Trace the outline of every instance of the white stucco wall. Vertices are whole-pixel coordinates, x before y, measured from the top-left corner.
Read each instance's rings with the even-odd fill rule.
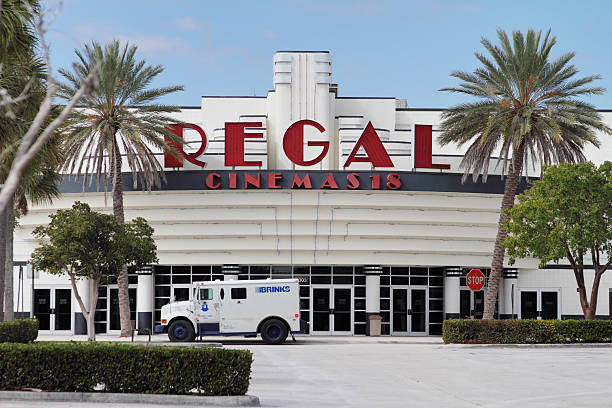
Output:
[[[497,226],[501,196],[494,194],[420,192],[406,191],[363,191],[229,190],[200,191],[125,192],[125,219],[143,216],[154,226],[160,264],[196,264],[357,265],[404,265],[489,267]],[[263,160],[262,169],[292,169],[296,167],[283,154],[282,137],[289,124],[301,119],[319,120],[325,126],[325,134],[308,132],[304,140],[327,140],[331,143],[328,157],[312,169],[340,170],[355,141],[369,120],[377,128],[386,148],[398,154],[392,156],[396,171],[413,171],[410,144],[392,144],[393,140],[414,143],[414,124],[433,125],[433,163],[451,163],[451,170],[416,169],[420,172],[460,172],[459,163],[467,147],[441,146],[436,142],[441,111],[396,109],[402,102],[393,98],[357,98],[339,97],[330,90],[331,62],[322,52],[305,59],[301,53],[284,53],[275,64],[274,89],[265,97],[202,97],[201,107],[185,108],[174,115],[177,122],[197,124],[208,136],[207,151],[199,158],[207,163],[205,170],[224,169],[225,122],[262,121],[266,149],[261,150],[261,144],[245,142],[246,160]],[[37,244],[31,235],[33,228],[47,222],[49,214],[59,209],[68,208],[77,200],[89,203],[94,210],[111,213],[112,199],[102,193],[65,194],[50,205],[32,206],[30,213],[21,219],[15,235],[15,261],[26,261]],[[519,268],[518,288],[540,287],[561,288],[563,314],[581,314],[572,271],[565,270],[537,270],[537,260],[518,260],[515,267]],[[600,134],[601,148],[586,147],[584,152],[589,160],[600,163],[612,156],[612,137]],[[612,284],[612,273],[604,275],[599,298],[599,315],[608,313],[608,292]],[[186,152],[195,152],[199,146],[199,138],[194,131],[186,131],[184,137],[189,142]],[[67,281],[42,274],[38,282],[43,285]],[[320,151],[320,147],[305,148],[305,159],[314,158]],[[169,171],[198,170],[196,166],[184,160],[184,167]],[[347,169],[371,169],[370,163],[355,163]],[[612,112],[601,112],[607,124],[612,126]],[[491,166],[491,174],[499,174],[502,169]],[[157,155],[163,164],[161,150]],[[124,172],[129,170],[124,159]]]

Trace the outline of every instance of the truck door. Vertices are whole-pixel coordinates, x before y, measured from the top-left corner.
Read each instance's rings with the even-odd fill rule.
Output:
[[[196,322],[202,325],[203,332],[210,331],[219,331],[220,302],[219,293],[219,288],[217,287],[209,288],[211,287],[199,287],[198,292],[196,295]]]
[[[236,285],[232,285],[220,289],[221,307],[221,331],[225,333],[235,332],[256,332],[256,324],[260,322],[256,318],[258,315],[259,310],[253,310],[253,305],[249,305],[248,293],[250,288],[246,285],[242,286]]]

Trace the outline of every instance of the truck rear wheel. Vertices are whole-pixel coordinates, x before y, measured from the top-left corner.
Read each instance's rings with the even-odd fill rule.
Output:
[[[195,335],[193,327],[189,321],[183,320],[177,320],[170,325],[168,330],[168,334],[171,341],[176,342],[193,342],[195,338]]]
[[[263,324],[261,330],[261,336],[264,343],[269,344],[281,344],[287,339],[288,333],[287,326],[281,320],[277,319],[270,319]]]

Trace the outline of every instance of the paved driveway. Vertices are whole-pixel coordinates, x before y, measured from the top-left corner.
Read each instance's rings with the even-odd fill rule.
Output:
[[[410,341],[386,341],[379,343],[372,339],[351,338],[345,342],[304,339],[297,344],[282,346],[249,345],[254,354],[253,380],[249,393],[259,396],[263,406],[278,407],[349,407],[443,407],[447,408],[478,407],[612,407],[612,347],[486,347],[450,346],[439,344],[416,344]],[[225,347],[244,348],[237,345]]]
[[[321,338],[305,337],[281,346],[267,346],[258,341],[249,341],[220,339],[226,348],[250,349],[254,354],[253,377],[249,393],[260,397],[263,407],[431,407],[457,408],[470,407],[538,407],[612,407],[612,347],[607,345],[590,347],[571,346],[503,347],[443,345],[438,338],[417,339],[348,337],[344,338]],[[8,408],[32,406],[25,403],[2,403]],[[50,408],[80,406],[45,404]],[[97,403],[86,407],[101,407]]]

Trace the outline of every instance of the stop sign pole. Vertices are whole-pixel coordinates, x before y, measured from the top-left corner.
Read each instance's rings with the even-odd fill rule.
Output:
[[[483,287],[485,283],[485,277],[481,270],[477,269],[473,269],[466,275],[466,282],[468,287],[473,291],[480,291]]]

